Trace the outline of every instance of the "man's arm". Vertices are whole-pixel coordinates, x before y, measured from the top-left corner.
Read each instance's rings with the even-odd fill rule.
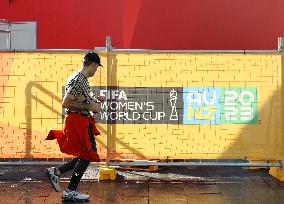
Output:
[[[94,102],[90,102],[89,104],[83,103],[82,103],[75,101],[75,96],[74,96],[71,94],[68,93],[64,96],[62,104],[63,108],[67,108],[73,110],[84,111],[88,111],[99,112],[100,110],[100,105]]]

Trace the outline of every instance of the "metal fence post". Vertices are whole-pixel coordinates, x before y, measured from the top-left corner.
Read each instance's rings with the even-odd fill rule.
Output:
[[[7,33],[8,35],[8,37],[6,43],[6,48],[3,49],[11,49],[11,22],[8,21],[4,19],[0,19],[0,24],[7,25],[8,27],[7,29],[1,30],[0,29],[0,33]]]
[[[284,37],[278,37],[278,51],[283,51],[284,49]]]
[[[109,88],[111,85],[111,69],[112,71],[111,63],[110,52],[112,51],[111,38],[112,37],[108,36],[106,38],[106,52],[107,60],[107,84],[106,89],[107,93],[106,96],[108,96],[108,92],[111,91]],[[110,153],[111,143],[112,126],[111,121],[109,116],[106,121],[107,125],[107,148],[106,163],[108,167],[108,165],[110,160],[110,156],[111,152]],[[107,104],[109,104],[111,100],[112,99],[107,97],[106,102],[107,100]],[[110,110],[111,109],[107,108],[107,116],[110,115]],[[110,93],[109,95],[111,95]]]

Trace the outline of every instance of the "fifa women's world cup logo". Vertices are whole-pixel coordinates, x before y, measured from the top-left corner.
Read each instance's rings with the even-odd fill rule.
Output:
[[[170,120],[178,120],[178,116],[176,107],[177,97],[177,92],[173,89],[172,91],[171,89],[170,95],[170,99],[171,111]]]

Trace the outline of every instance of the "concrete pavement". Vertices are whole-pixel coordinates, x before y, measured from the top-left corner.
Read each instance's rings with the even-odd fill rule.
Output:
[[[248,170],[247,168],[235,167],[175,167],[161,168],[154,172],[136,171],[122,169],[118,169],[117,181],[97,181],[97,175],[98,171],[97,167],[90,166],[85,174],[79,187],[79,191],[90,194],[90,203],[101,203],[112,204],[110,203],[164,204],[169,203],[174,204],[178,203],[199,204],[263,204],[284,204],[284,182],[279,182],[268,174],[268,170],[264,169],[258,170]],[[44,176],[44,171],[47,166],[0,166],[0,203],[34,203],[38,204],[43,203],[64,203],[61,199],[61,193],[53,192],[49,183]],[[61,183],[62,189],[66,187],[71,176],[71,172],[61,177]]]

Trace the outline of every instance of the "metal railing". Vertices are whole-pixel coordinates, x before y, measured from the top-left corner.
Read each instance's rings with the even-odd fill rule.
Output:
[[[138,167],[155,166],[193,166],[197,167],[200,166],[212,166],[233,167],[279,167],[283,168],[283,162],[282,160],[278,162],[257,162],[235,161],[227,161],[229,162],[223,161],[196,161],[174,162],[160,162],[144,161],[122,162],[91,162],[92,167],[93,166],[130,166],[135,167],[140,166]],[[5,166],[22,166],[26,165],[35,166],[55,166],[63,164],[65,162],[53,162],[43,161],[45,162],[37,161],[29,161],[25,162],[23,159],[23,161],[9,162],[0,162],[0,165]]]
[[[277,49],[271,50],[165,50],[143,49],[117,49],[113,47],[112,46],[111,37],[107,35],[106,40],[106,47],[100,47],[92,49],[1,49],[0,47],[0,52],[8,52],[6,51],[13,52],[80,52],[97,51],[116,52],[146,53],[144,52],[152,53],[231,53],[233,54],[238,53],[242,54],[251,53],[274,53],[283,52],[284,50],[284,37],[278,37],[277,45],[278,45]],[[6,30],[2,32],[9,32]],[[1,24],[1,19],[0,22]]]

